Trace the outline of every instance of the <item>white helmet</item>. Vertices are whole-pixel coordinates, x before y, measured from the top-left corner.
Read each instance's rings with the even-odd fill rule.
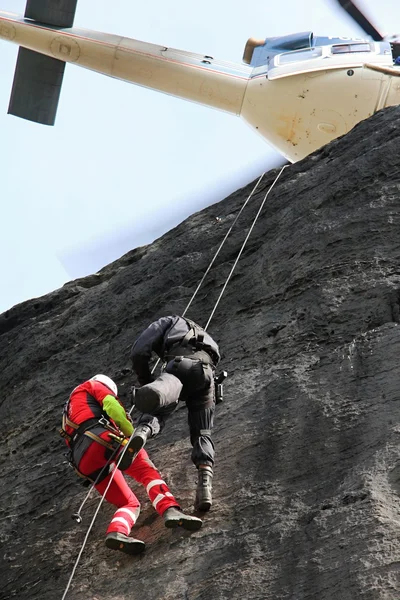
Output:
[[[90,380],[94,381],[98,381],[102,383],[112,391],[117,397],[118,393],[118,389],[116,384],[112,379],[105,375],[101,374],[94,375]]]

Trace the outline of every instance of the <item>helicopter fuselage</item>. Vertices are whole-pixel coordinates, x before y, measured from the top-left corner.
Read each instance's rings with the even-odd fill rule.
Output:
[[[273,55],[266,66],[257,67],[253,70],[240,115],[284,155],[293,162],[302,158],[333,139],[348,132],[360,121],[367,118],[382,108],[400,103],[400,68],[394,66],[390,43],[342,39],[335,38],[335,43],[301,49]]]
[[[400,104],[400,68],[394,66],[390,43],[335,38],[333,43],[270,54],[263,65],[254,67],[218,60],[206,55],[195,54],[114,35],[75,28],[64,29],[54,28],[8,13],[0,13],[0,38],[17,44],[25,48],[67,63],[72,63],[103,74],[241,116],[259,134],[290,161],[295,162],[337,137],[349,131],[359,122],[383,107]]]

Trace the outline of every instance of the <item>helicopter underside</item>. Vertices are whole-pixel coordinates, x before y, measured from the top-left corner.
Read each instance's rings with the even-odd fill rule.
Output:
[[[389,75],[371,69],[364,65],[350,69],[346,67],[338,69],[304,73],[270,81],[265,77],[256,77],[249,82],[241,112],[241,116],[291,162],[298,161],[330,141],[350,131],[358,122],[367,118],[384,107],[400,104],[400,69],[397,69],[399,77]]]

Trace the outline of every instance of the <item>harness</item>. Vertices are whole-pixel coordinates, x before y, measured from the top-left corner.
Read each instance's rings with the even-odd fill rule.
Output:
[[[204,362],[209,363],[214,369],[218,362],[219,358],[210,345],[204,343],[204,336],[205,332],[193,321],[185,317],[182,317],[190,328],[184,337],[184,338],[171,345],[166,351],[166,356],[170,355],[172,350],[176,351],[179,347],[179,354],[186,356],[192,355],[194,351],[202,354],[199,358],[204,360]],[[203,353],[207,353],[205,357]],[[207,359],[210,358],[211,362]]]
[[[199,327],[195,322],[185,317],[182,317],[188,325],[189,329],[183,339],[178,341],[173,344],[165,351],[164,360],[167,361],[170,359],[175,358],[174,368],[176,371],[179,367],[179,362],[185,357],[195,358],[201,361],[205,365],[210,365],[214,372],[219,361],[219,357],[209,345],[204,343],[204,330]],[[214,381],[216,404],[223,403],[224,391],[223,381],[227,378],[227,371],[222,371]],[[167,362],[162,366],[165,368]]]
[[[190,341],[192,345],[194,344],[197,349],[200,345],[204,346],[204,331],[193,321],[185,317],[184,318],[185,322],[189,325],[189,330],[183,339],[181,343],[183,346],[187,345]]]
[[[68,418],[68,411],[69,399],[64,406],[62,418],[62,426],[58,433],[67,441],[69,448],[67,458],[71,466],[80,477],[101,483],[107,476],[110,470],[103,467],[87,475],[80,472],[78,467],[81,460],[86,451],[93,441],[105,447],[106,451],[105,458],[109,459],[114,451],[120,446],[124,437],[104,416],[91,418],[78,425]],[[113,439],[113,442],[108,442],[99,436],[105,431],[109,431]],[[67,432],[66,427],[72,428],[75,432],[71,434]]]
[[[81,435],[85,435],[109,449],[113,449],[112,445],[104,440],[95,433],[89,430],[98,427],[103,431],[109,429],[116,434],[120,433],[118,430],[114,429],[104,416],[88,419],[79,425],[73,422],[67,417],[68,401],[64,408],[62,420],[62,426],[59,433],[68,443],[72,447]],[[75,430],[74,434],[68,434],[65,427],[67,426]]]

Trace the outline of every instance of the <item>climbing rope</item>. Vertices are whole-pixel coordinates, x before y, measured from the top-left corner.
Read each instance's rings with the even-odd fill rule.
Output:
[[[284,165],[278,174],[270,187],[265,195],[263,200],[257,213],[248,232],[236,259],[227,278],[213,309],[204,329],[206,331],[222,297],[234,271],[244,249],[255,225],[262,210],[269,194],[275,185],[284,170],[288,165]]]
[[[73,579],[76,569],[78,565],[84,549],[86,545],[89,535],[97,517],[99,511],[113,480],[116,471],[133,436],[133,432],[124,448],[111,474],[110,480],[104,492],[101,497],[86,534],[79,552],[69,579],[63,595],[61,600],[65,600],[67,594]],[[96,480],[91,487],[83,502],[80,507],[79,512],[88,498],[93,489],[96,484]],[[129,415],[130,415],[134,407],[134,404],[129,411]],[[109,465],[112,459],[112,458],[108,462]],[[106,464],[104,468],[106,468]]]
[[[261,175],[247,198],[243,204],[232,224],[225,235],[220,245],[214,255],[201,279],[196,288],[193,294],[185,308],[181,316],[184,317],[201,287],[204,281],[231,232],[241,215],[244,209],[256,191],[264,176],[265,172],[261,174]],[[161,359],[158,358],[151,372],[153,374],[157,367]]]
[[[100,480],[105,471],[110,465],[112,463],[118,452],[119,448],[117,446],[113,452],[109,459],[108,459],[106,463],[97,476],[97,477],[90,487],[88,491],[77,512],[72,515],[72,517],[79,525],[82,521],[81,512],[96,485]]]
[[[182,317],[184,317],[197,294],[205,279],[208,274],[221,250],[244,209],[256,191],[259,185],[265,174],[264,172],[259,178],[257,182],[249,195],[238,213],[231,226],[224,237],[221,243],[213,257],[208,267],[196,288],[185,309],[182,314]]]
[[[284,165],[280,171],[265,195],[262,202],[243,243],[213,309],[204,329],[206,331],[214,314],[217,308],[234,271],[266,201],[269,194],[275,185],[284,170],[289,165]],[[80,551],[76,560],[70,577],[61,600],[64,600],[68,592],[88,538],[102,504],[112,482],[114,475],[133,436],[133,433],[124,448],[111,474],[110,480],[100,500],[92,519],[82,544]],[[244,203],[235,219],[222,241],[188,303],[182,314],[183,317],[187,312],[215,261],[217,257],[244,209],[256,191],[265,173],[263,173],[259,179]],[[77,514],[79,516],[83,506],[85,504],[96,484],[96,480],[92,486],[81,505]],[[153,367],[152,372],[153,374],[160,360],[159,358]],[[129,412],[130,415],[135,405],[133,404]]]

